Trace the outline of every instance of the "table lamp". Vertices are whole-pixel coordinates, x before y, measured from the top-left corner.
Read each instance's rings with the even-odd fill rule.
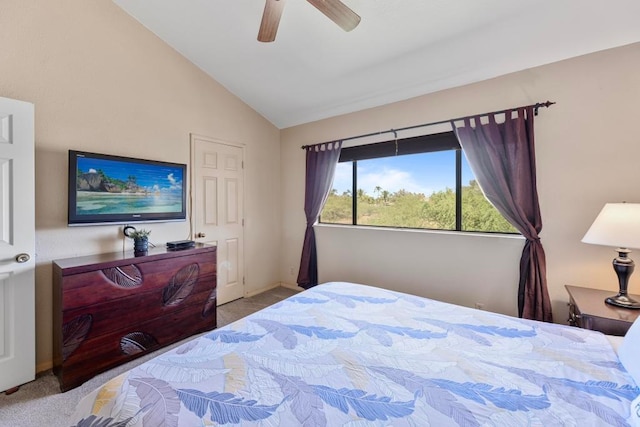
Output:
[[[582,242],[601,245],[617,247],[618,256],[613,261],[613,267],[618,276],[619,286],[619,294],[604,299],[606,303],[615,306],[633,309],[640,309],[640,303],[629,297],[627,291],[629,278],[634,269],[634,261],[627,256],[631,252],[629,248],[640,248],[640,203],[607,203],[601,211],[583,238]]]

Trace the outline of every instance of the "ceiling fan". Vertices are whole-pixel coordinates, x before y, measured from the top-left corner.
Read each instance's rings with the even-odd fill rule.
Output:
[[[306,0],[345,31],[352,31],[359,23],[361,18],[340,0]],[[265,0],[265,6],[257,39],[261,42],[271,42],[275,40],[278,27],[284,6],[285,0]]]

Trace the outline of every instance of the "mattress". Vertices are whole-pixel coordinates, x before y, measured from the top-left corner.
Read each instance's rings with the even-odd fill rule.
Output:
[[[215,330],[148,361],[102,385],[80,402],[69,426],[156,426],[244,425],[253,426],[361,426],[368,425],[419,426],[554,426],[626,426],[630,418],[630,403],[640,392],[602,333],[565,326],[526,320],[454,305],[364,285],[335,282],[314,287],[220,329]]]

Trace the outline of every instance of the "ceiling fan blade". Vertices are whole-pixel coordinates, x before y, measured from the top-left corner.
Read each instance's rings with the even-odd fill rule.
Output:
[[[261,42],[271,42],[275,40],[280,20],[284,6],[285,0],[265,0],[265,6],[257,39]]]
[[[354,12],[341,1],[339,0],[306,0],[320,11],[344,30],[346,31],[350,31],[357,27],[361,19],[361,17]]]

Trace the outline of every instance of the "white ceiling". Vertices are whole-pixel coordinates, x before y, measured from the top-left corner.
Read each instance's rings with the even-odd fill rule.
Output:
[[[640,0],[342,0],[362,18],[360,25],[353,31],[346,33],[305,0],[287,0],[275,42],[262,44],[256,40],[265,0],[112,0],[128,13],[279,128],[284,128],[417,96],[596,51],[640,41]]]

